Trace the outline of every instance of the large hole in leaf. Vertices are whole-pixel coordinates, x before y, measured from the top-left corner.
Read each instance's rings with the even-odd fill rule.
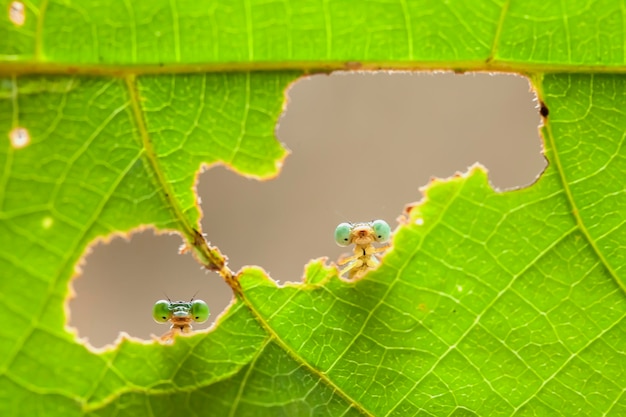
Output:
[[[223,168],[213,169],[202,175],[199,186],[200,195],[211,195],[213,184],[219,184],[227,197],[214,200],[203,200],[203,228],[230,258],[230,266],[235,270],[246,264],[262,265],[276,281],[298,281],[303,273],[303,265],[311,258],[329,256],[332,262],[351,249],[336,246],[333,237],[335,226],[342,221],[367,221],[382,217],[394,228],[405,204],[421,199],[420,189],[432,176],[447,178],[479,161],[486,167],[493,187],[502,190],[525,186],[535,181],[546,165],[538,130],[540,118],[537,102],[527,79],[515,75],[398,73],[337,73],[330,76],[316,75],[299,81],[290,88],[288,106],[279,123],[278,137],[293,152],[287,159],[280,176],[274,180],[260,183],[240,177]]]
[[[99,243],[93,246],[82,267],[83,272],[79,278],[73,281],[76,297],[70,301],[70,325],[78,330],[78,337],[87,338],[91,346],[100,347],[113,342],[122,330],[135,337],[150,339],[151,335],[160,336],[168,330],[171,325],[156,323],[152,318],[152,308],[156,301],[168,297],[174,301],[178,300],[203,299],[209,304],[211,315],[206,323],[192,325],[197,330],[209,327],[232,299],[232,292],[219,276],[202,269],[189,253],[181,256],[178,251],[182,241],[178,235],[156,235],[149,231],[131,235],[131,239],[114,238],[109,244]]]
[[[280,176],[273,181],[259,182],[241,177],[223,168],[210,169],[201,176],[198,191],[203,203],[203,228],[212,243],[228,256],[231,269],[236,270],[245,265],[262,265],[276,281],[299,281],[303,273],[303,265],[312,258],[327,256],[334,262],[347,249],[336,247],[333,237],[334,227],[342,221],[365,221],[378,218],[385,219],[394,229],[405,204],[421,199],[419,188],[433,176],[448,177],[479,161],[488,168],[491,182],[496,189],[508,189],[531,184],[545,167],[538,130],[540,119],[537,103],[526,78],[510,75],[398,74],[372,73],[319,75],[300,80],[289,90],[289,104],[277,130],[278,138],[291,149]],[[130,243],[117,238],[108,246],[98,245],[87,259],[83,276],[74,283],[78,296],[70,304],[72,316],[71,324],[96,347],[113,341],[121,330],[138,337],[164,333],[168,325],[154,325],[151,316],[152,304],[166,292],[171,299],[189,298],[195,293],[209,303],[212,314],[207,327],[231,300],[230,291],[217,275],[204,273],[190,256],[177,255],[180,237],[143,234],[134,236]],[[219,184],[220,197],[215,199],[215,184]]]

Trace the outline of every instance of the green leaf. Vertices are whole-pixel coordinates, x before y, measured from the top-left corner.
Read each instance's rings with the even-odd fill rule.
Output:
[[[120,4],[55,1],[25,4],[23,25],[15,18],[16,2],[5,3],[0,29],[0,129],[6,133],[0,152],[0,302],[6,322],[0,329],[0,415],[349,415],[621,415],[626,413],[624,343],[626,332],[622,244],[625,230],[623,174],[626,170],[623,142],[626,82],[621,74],[597,74],[611,70],[623,72],[624,48],[619,5],[607,2],[585,6],[530,2],[399,2],[395,3],[139,2]],[[495,193],[479,167],[460,177],[429,184],[424,202],[411,208],[380,268],[355,283],[338,279],[336,269],[315,261],[308,266],[306,282],[279,287],[255,267],[234,275],[225,264],[225,256],[203,238],[193,186],[201,164],[223,163],[244,175],[260,178],[275,176],[286,153],[272,136],[286,87],[305,71],[359,67],[471,69],[521,71],[530,75],[548,114],[543,130],[549,167],[535,184],[523,190]],[[145,226],[179,232],[202,266],[217,271],[231,286],[237,298],[212,332],[179,338],[171,345],[126,340],[104,353],[91,351],[66,331],[64,305],[75,266],[91,241]],[[218,183],[208,198],[221,198]]]

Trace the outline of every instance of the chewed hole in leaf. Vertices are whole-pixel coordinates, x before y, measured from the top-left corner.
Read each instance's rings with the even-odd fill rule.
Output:
[[[345,221],[359,222],[382,218],[394,229],[406,203],[421,199],[419,188],[428,183],[431,176],[446,178],[478,161],[488,168],[490,182],[498,189],[508,189],[531,184],[546,166],[538,130],[540,119],[538,105],[526,79],[519,76],[476,74],[462,76],[453,74],[363,73],[337,73],[330,76],[318,75],[297,81],[288,92],[289,100],[277,130],[278,137],[292,152],[285,162],[281,175],[274,180],[260,183],[239,177],[222,168],[209,170],[201,176],[198,188],[199,196],[213,196],[215,184],[228,191],[228,199],[203,199],[203,229],[228,257],[233,270],[249,264],[263,266],[276,281],[299,281],[304,266],[311,258],[326,256],[333,262],[352,248],[340,248],[334,243],[333,232],[338,224]]]
[[[210,327],[232,298],[232,292],[219,277],[202,269],[189,254],[179,255],[180,237],[173,235],[155,235],[148,231],[134,235],[128,240],[117,237],[108,243],[100,242],[93,246],[82,265],[82,274],[72,282],[75,296],[69,303],[69,326],[77,329],[78,337],[87,339],[92,346],[99,347],[114,342],[121,330],[136,338],[150,339],[152,334],[158,337],[167,332],[169,324],[157,324],[152,317],[153,306],[156,301],[168,297],[174,301],[182,300],[188,301],[193,297],[204,300],[208,305],[211,313],[207,322],[192,325],[195,331]]]
[[[16,149],[22,148],[26,146],[30,143],[30,135],[27,129],[20,127],[16,127],[10,131],[9,136],[11,143],[12,147]]]
[[[9,11],[9,18],[11,22],[17,26],[22,26],[25,22],[26,17],[25,12],[25,7],[23,3],[19,1],[14,1],[10,3],[8,13]]]
[[[351,249],[336,246],[332,235],[337,224],[344,221],[367,221],[379,218],[386,220],[393,229],[406,203],[420,199],[419,188],[433,176],[448,177],[479,161],[490,170],[490,181],[500,189],[530,184],[545,166],[538,134],[539,112],[526,79],[516,76],[396,74],[374,74],[337,74],[330,76],[314,76],[295,83],[289,91],[289,103],[277,129],[279,140],[285,142],[292,152],[285,162],[281,175],[271,182],[250,181],[221,168],[208,170],[200,178],[197,191],[203,202],[203,229],[210,241],[229,257],[229,265],[234,271],[245,265],[260,265],[279,281],[300,281],[305,264],[312,258],[327,256],[334,262]],[[111,343],[121,330],[140,338],[163,334],[168,326],[155,324],[151,316],[152,303],[166,295],[173,299],[188,299],[198,290],[198,297],[207,301],[212,312],[208,326],[231,299],[233,294],[218,276],[205,273],[191,257],[176,254],[181,238],[144,234],[133,236],[130,243],[118,238],[108,245],[97,244],[83,268],[84,274],[73,283],[78,295],[70,304],[71,315],[70,325],[78,328],[79,336],[88,337],[94,346]],[[227,198],[215,198],[215,183],[226,193]]]

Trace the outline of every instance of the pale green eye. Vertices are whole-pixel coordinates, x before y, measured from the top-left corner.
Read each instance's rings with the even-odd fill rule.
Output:
[[[170,302],[165,300],[159,300],[154,304],[153,311],[153,318],[156,322],[163,323],[168,321],[170,317],[171,312],[169,306],[170,308]]]
[[[340,246],[345,246],[349,245],[350,241],[350,234],[352,229],[352,225],[348,223],[340,223],[335,230],[335,239],[336,243]]]
[[[191,311],[192,316],[194,321],[200,323],[204,322],[209,318],[210,312],[208,306],[204,301],[200,300],[196,300],[192,302]]]
[[[390,227],[385,221],[381,220],[374,220],[371,224],[378,242],[386,242],[390,238],[391,232]]]

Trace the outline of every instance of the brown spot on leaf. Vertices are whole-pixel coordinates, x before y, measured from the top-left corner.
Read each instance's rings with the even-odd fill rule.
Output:
[[[540,101],[540,107],[539,111],[541,116],[545,118],[547,118],[549,114],[549,110],[548,108],[543,101]]]

